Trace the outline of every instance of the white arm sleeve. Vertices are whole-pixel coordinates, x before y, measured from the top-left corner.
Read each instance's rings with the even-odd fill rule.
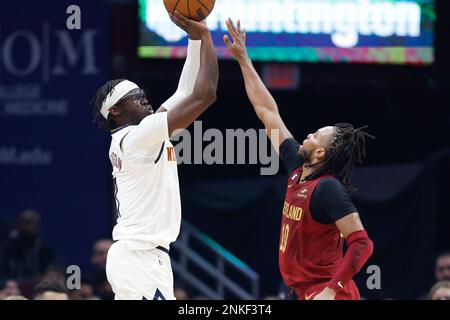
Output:
[[[196,81],[200,66],[200,58],[201,40],[193,40],[189,39],[186,59],[180,78],[177,90],[169,99],[161,105],[168,111],[178,104],[181,100],[190,95],[193,91],[194,86]]]
[[[135,152],[142,151],[150,147],[169,139],[168,127],[167,112],[162,112],[160,113],[156,113],[148,116],[143,119],[140,124],[131,130],[124,140],[124,147],[128,150]]]

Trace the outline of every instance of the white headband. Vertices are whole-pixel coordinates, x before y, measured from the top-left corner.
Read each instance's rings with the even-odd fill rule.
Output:
[[[130,81],[126,80],[124,80],[116,85],[113,89],[110,94],[108,94],[105,100],[102,105],[100,112],[103,116],[106,120],[107,119],[109,112],[110,108],[115,105],[118,101],[131,91],[139,88],[136,84]]]

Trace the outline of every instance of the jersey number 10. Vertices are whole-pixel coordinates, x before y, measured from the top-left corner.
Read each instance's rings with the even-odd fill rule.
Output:
[[[289,224],[285,223],[286,224],[283,224],[281,232],[281,241],[279,250],[284,253],[286,249],[289,232]]]

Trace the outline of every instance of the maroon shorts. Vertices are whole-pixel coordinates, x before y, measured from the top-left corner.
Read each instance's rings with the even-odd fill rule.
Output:
[[[325,283],[321,282],[323,283],[311,284],[304,286],[299,286],[294,288],[296,294],[299,300],[311,300],[325,288]],[[360,300],[360,296],[359,291],[356,285],[352,279],[344,287],[344,289],[339,291],[335,296],[335,300]]]

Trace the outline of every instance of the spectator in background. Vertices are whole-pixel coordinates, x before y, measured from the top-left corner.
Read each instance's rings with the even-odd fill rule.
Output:
[[[43,274],[46,270],[55,260],[54,252],[44,243],[40,237],[41,227],[41,220],[38,212],[31,210],[26,210],[18,215],[16,229],[10,234],[3,247],[0,262],[0,274],[13,279],[29,279]]]
[[[15,280],[7,279],[3,280],[0,280],[0,300],[5,300],[12,296],[17,296],[21,294],[18,284]]]
[[[103,300],[114,300],[114,294],[106,276],[106,267],[107,253],[113,242],[112,240],[108,239],[100,239],[95,242],[92,249],[91,263],[94,268],[94,273],[93,277],[94,281],[94,290],[95,294],[99,296]]]
[[[80,283],[81,287],[80,289],[74,289],[69,292],[69,296],[70,300],[99,300],[100,298],[94,294],[94,283],[93,279],[90,279],[89,276],[83,276]]]
[[[113,242],[112,240],[108,239],[100,239],[95,242],[93,246],[91,259],[91,263],[94,267],[96,270],[96,272],[106,272],[106,265],[107,253]]]
[[[54,264],[53,264],[48,267],[43,275],[42,274],[42,279],[51,279],[56,281],[65,282],[66,276],[66,268],[60,265]]]
[[[46,269],[45,273],[39,276],[29,279],[20,282],[20,288],[24,296],[31,299],[33,296],[33,291],[35,287],[40,281],[44,279],[53,281],[57,281],[64,284],[66,281],[66,270],[62,266],[56,265],[51,265]]]
[[[68,291],[65,283],[60,281],[56,278],[48,278],[50,279],[45,279],[38,283],[34,289],[33,294],[33,300],[68,300]]]
[[[450,281],[450,251],[449,251],[439,254],[436,260],[435,269],[435,273],[436,281]]]
[[[450,251],[446,251],[439,254],[438,255],[436,259],[435,266],[435,280],[436,282],[445,281],[450,281]],[[428,293],[422,293],[418,298],[418,300],[429,300],[430,294]]]
[[[450,281],[441,281],[437,283],[431,288],[431,289],[428,296],[428,300],[450,300]]]
[[[184,288],[179,286],[175,286],[174,289],[174,295],[177,301],[178,300],[190,300],[189,296],[187,292]]]

